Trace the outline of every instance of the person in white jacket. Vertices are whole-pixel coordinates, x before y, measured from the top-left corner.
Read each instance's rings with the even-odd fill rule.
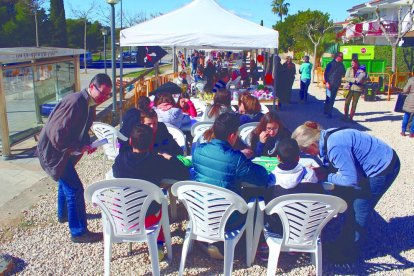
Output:
[[[277,157],[280,162],[272,172],[275,177],[275,183],[268,185],[272,192],[266,193],[270,196],[264,198],[267,203],[274,198],[287,194],[302,193],[323,193],[322,185],[318,183],[318,179],[315,172],[312,168],[303,166],[299,163],[300,157],[300,149],[296,140],[289,138],[285,138],[279,142],[276,149]],[[274,233],[283,233],[282,223],[278,217],[273,216],[267,218],[267,222]]]

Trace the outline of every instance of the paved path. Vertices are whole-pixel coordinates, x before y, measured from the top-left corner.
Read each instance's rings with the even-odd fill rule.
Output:
[[[47,176],[41,167],[35,153],[36,142],[32,136],[26,140],[12,147],[12,151],[13,159],[6,161],[0,158],[0,174],[1,178],[0,191],[0,220],[15,216],[17,212],[30,208],[37,200],[37,198],[48,191],[48,187],[43,184],[39,181]],[[81,68],[81,87],[84,88],[88,86],[90,81],[95,74],[104,72],[104,69],[89,69],[86,75]],[[128,73],[132,71],[137,71],[137,69],[128,68],[124,70],[124,74]],[[109,100],[104,104],[109,105],[113,102]],[[110,68],[107,73],[111,75]],[[117,71],[119,75],[119,68]]]

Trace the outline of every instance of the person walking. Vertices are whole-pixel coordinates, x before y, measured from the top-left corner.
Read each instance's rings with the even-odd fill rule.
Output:
[[[91,81],[88,88],[76,93],[72,93],[65,97],[57,105],[49,117],[48,121],[41,131],[37,147],[38,157],[42,167],[48,175],[58,182],[58,208],[57,213],[59,222],[62,223],[68,221],[71,235],[71,240],[76,243],[98,242],[103,238],[102,233],[92,233],[87,229],[87,225],[83,185],[75,169],[75,166],[85,152],[91,153],[96,150],[90,146],[90,138],[88,132],[95,118],[96,109],[96,105],[100,104],[109,98],[112,87],[112,82],[108,75],[104,74],[97,74]]]
[[[289,104],[291,100],[292,90],[293,84],[295,79],[296,71],[296,67],[294,63],[292,61],[292,57],[288,56],[287,55],[285,63],[282,66],[282,73],[281,92],[281,96],[279,100],[283,103]]]
[[[355,113],[357,104],[361,94],[365,92],[365,84],[367,80],[366,65],[358,65],[358,62],[353,60],[351,63],[351,68],[348,68],[345,78],[346,81],[350,83],[349,93],[347,94],[344,109],[344,120],[347,121],[348,117],[349,107],[352,100],[352,104],[351,109],[349,115],[349,119],[352,123]]]
[[[313,65],[309,62],[309,56],[305,55],[307,56],[304,56],[304,61],[301,65],[299,69],[299,73],[301,74],[300,81],[300,103],[304,103],[307,102],[308,94],[308,88],[310,84],[311,78],[311,73]]]
[[[327,66],[325,70],[324,76],[324,80],[326,85],[326,99],[324,105],[324,113],[328,118],[332,118],[332,111],[337,93],[338,90],[341,84],[342,78],[345,74],[345,70],[344,66],[342,62],[343,58],[343,52],[337,52],[334,57],[334,58]]]
[[[414,112],[414,77],[410,77],[408,81],[403,90],[403,93],[408,94],[403,106],[403,111],[405,112],[403,117],[402,124],[402,129],[401,134],[402,136],[406,136],[406,132],[408,124],[408,123]],[[412,120],[411,124],[409,137],[414,139],[414,123]]]

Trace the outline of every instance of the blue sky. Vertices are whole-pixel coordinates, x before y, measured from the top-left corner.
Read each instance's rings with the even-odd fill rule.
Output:
[[[237,15],[251,21],[259,23],[262,18],[265,26],[270,27],[279,19],[276,15],[271,12],[271,0],[216,0],[221,6],[231,11]],[[289,14],[293,14],[300,10],[318,10],[329,13],[335,22],[345,20],[348,15],[346,11],[352,7],[368,1],[358,0],[349,0],[345,1],[337,0],[287,0],[290,5],[289,10]],[[190,0],[123,0],[123,8],[130,15],[138,14],[142,12],[149,16],[150,14],[159,12],[163,13],[167,13],[182,6],[192,1]],[[79,9],[86,9],[93,0],[64,0],[66,13],[67,18],[74,18],[70,6]],[[97,3],[108,6],[105,0],[96,0]],[[120,4],[116,4],[116,10],[120,9]],[[214,14],[211,19],[214,20]]]

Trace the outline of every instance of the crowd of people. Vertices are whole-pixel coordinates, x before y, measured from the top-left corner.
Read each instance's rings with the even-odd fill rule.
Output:
[[[148,97],[138,98],[138,107],[128,110],[124,116],[120,132],[127,137],[128,141],[120,141],[120,149],[112,168],[114,177],[134,178],[148,180],[159,186],[161,178],[170,178],[180,180],[191,179],[228,189],[249,200],[249,194],[243,193],[241,183],[246,182],[264,190],[265,202],[281,195],[292,193],[328,193],[343,198],[348,204],[345,222],[341,227],[341,232],[336,241],[327,246],[328,256],[333,262],[355,262],[364,244],[371,216],[377,203],[392,184],[400,171],[400,161],[395,151],[379,139],[357,130],[349,128],[324,129],[316,122],[308,121],[291,131],[285,127],[275,110],[262,114],[259,100],[248,92],[239,94],[237,110],[231,107],[232,96],[227,87],[227,78],[231,78],[230,72],[220,67],[218,78],[211,78],[209,70],[215,71],[217,66],[195,51],[189,61],[195,78],[205,79],[214,91],[214,102],[206,108],[201,119],[212,122],[212,126],[205,134],[205,142],[187,146],[192,148],[191,169],[182,160],[183,150],[168,131],[167,124],[180,128],[190,125],[197,114],[189,93],[183,92],[177,101],[170,93],[159,93],[152,102]],[[45,171],[58,183],[58,222],[68,222],[73,242],[95,242],[103,239],[101,234],[88,232],[82,183],[75,170],[75,165],[82,155],[74,153],[92,153],[88,131],[94,118],[95,106],[109,97],[112,85],[108,75],[98,74],[92,80],[88,88],[78,93],[70,94],[58,104],[41,133],[38,148],[40,162]],[[342,53],[338,53],[325,70],[326,92],[324,112],[328,118],[332,117],[333,106],[343,75],[349,83],[349,91],[346,97],[344,120],[352,120],[367,77],[365,67],[353,59],[351,68],[346,71],[342,63]],[[290,57],[280,68],[280,73],[289,76],[281,80],[284,94],[279,97],[282,103],[289,103],[296,69]],[[306,55],[299,71],[301,75],[300,100],[306,103],[312,65]],[[270,173],[262,166],[253,162],[253,158],[263,156],[274,158],[279,162],[275,169]],[[248,138],[249,143],[244,143],[237,134],[241,125],[252,122],[258,123]],[[319,168],[302,166],[299,161],[303,154],[320,158],[321,164]],[[223,258],[223,244],[211,244],[204,247],[211,257]],[[159,206],[154,204],[147,215],[146,224],[156,223],[162,215]],[[236,228],[245,218],[240,214],[232,214],[225,229]],[[266,223],[273,231],[283,233],[280,220],[269,218]],[[414,77],[403,90],[413,96]],[[322,183],[330,182],[335,188],[331,191],[324,191]],[[240,68],[241,79],[248,79],[249,73]],[[409,117],[412,113],[412,100],[406,110]],[[404,115],[401,135],[405,135],[406,127]],[[162,234],[158,240],[161,253],[163,240]],[[254,83],[260,77],[254,76],[247,82]],[[179,80],[182,84],[187,77],[181,74]],[[411,125],[410,138],[414,133]],[[199,65],[207,63],[206,69]]]

